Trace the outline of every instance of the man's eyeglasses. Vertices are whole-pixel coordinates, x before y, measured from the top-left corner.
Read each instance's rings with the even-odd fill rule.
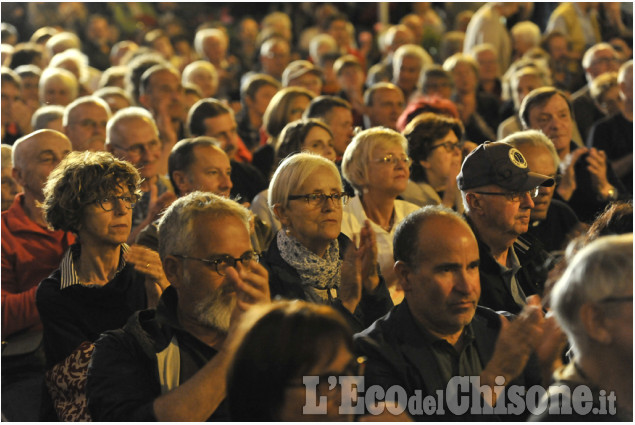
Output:
[[[445,142],[440,144],[432,146],[430,149],[430,152],[440,147],[444,147],[447,152],[453,152],[456,148],[460,149],[462,144],[459,142]]]
[[[391,154],[389,154],[379,159],[374,160],[376,161],[374,162],[386,164],[399,165],[400,163],[404,163],[407,167],[408,166],[412,163],[412,159],[411,158],[407,156],[403,157],[398,157]]]
[[[536,198],[539,193],[539,187],[536,187],[528,191],[510,192],[484,192],[476,191],[472,193],[474,193],[483,195],[502,196],[506,197],[509,201],[514,202],[520,202],[528,193],[531,198]]]
[[[108,212],[112,211],[115,207],[116,201],[118,200],[122,202],[125,208],[129,210],[134,208],[134,206],[138,199],[137,195],[123,195],[121,196],[111,196],[102,198],[95,201],[104,211]]]
[[[130,155],[137,157],[141,157],[144,152],[156,152],[161,147],[161,143],[157,140],[153,140],[145,144],[136,144],[127,148],[116,145],[112,146],[116,148],[126,152]]]
[[[238,262],[244,265],[246,265],[252,261],[259,262],[260,255],[253,251],[246,252],[238,258],[234,258],[228,255],[221,255],[208,259],[197,258],[184,255],[173,255],[178,258],[199,261],[214,269],[220,276],[225,276],[227,268],[231,267],[235,267]]]
[[[313,207],[318,207],[324,204],[325,200],[333,200],[334,205],[337,206],[345,205],[348,201],[348,195],[344,191],[339,193],[334,193],[330,195],[327,195],[323,193],[316,193],[301,195],[289,195],[287,199],[290,200],[295,200],[304,199],[307,204]]]

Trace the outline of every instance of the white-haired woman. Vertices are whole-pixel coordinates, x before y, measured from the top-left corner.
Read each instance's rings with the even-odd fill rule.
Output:
[[[271,295],[331,305],[343,314],[354,331],[361,331],[390,310],[392,303],[382,278],[377,274],[377,254],[373,231],[369,223],[365,223],[359,231],[358,248],[341,231],[342,209],[347,199],[338,170],[333,162],[316,154],[299,153],[286,158],[277,169],[270,183],[269,204],[282,226],[263,258],[263,262],[269,270]]]
[[[376,235],[379,264],[394,303],[399,303],[403,298],[403,291],[398,287],[397,278],[393,270],[392,240],[395,228],[402,219],[418,208],[415,204],[396,199],[406,188],[410,174],[409,168],[411,160],[408,156],[408,147],[406,138],[395,131],[384,127],[377,127],[363,131],[356,135],[345,151],[342,162],[342,171],[345,178],[351,183],[357,195],[343,209],[342,232],[351,239],[358,238],[367,221]]]

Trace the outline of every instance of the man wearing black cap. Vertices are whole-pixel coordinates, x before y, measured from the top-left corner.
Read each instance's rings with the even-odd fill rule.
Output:
[[[530,171],[526,160],[519,150],[506,143],[504,138],[501,142],[487,142],[479,146],[465,159],[460,173],[457,177],[458,186],[461,191],[468,221],[478,241],[480,257],[480,277],[482,290],[479,304],[493,309],[519,313],[526,302],[526,297],[533,294],[541,294],[543,282],[538,277],[539,273],[533,272],[521,264],[514,245],[520,235],[528,231],[531,210],[534,206],[533,198],[538,195],[538,186],[550,186],[555,183],[552,178]]]

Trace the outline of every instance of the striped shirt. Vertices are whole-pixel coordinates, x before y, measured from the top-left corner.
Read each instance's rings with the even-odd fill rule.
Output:
[[[74,260],[78,260],[81,252],[81,244],[73,244],[68,250],[64,256],[60,264],[61,279],[60,284],[60,291],[74,285],[86,285],[81,282],[74,264]],[[128,245],[125,243],[121,245],[121,253],[116,273],[117,274],[125,267],[126,263],[124,258],[129,249]]]

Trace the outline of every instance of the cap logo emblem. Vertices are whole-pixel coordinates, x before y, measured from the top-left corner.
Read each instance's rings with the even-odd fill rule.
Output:
[[[512,163],[519,168],[523,168],[524,169],[528,167],[526,160],[520,151],[515,148],[513,148],[509,150],[509,157]]]

